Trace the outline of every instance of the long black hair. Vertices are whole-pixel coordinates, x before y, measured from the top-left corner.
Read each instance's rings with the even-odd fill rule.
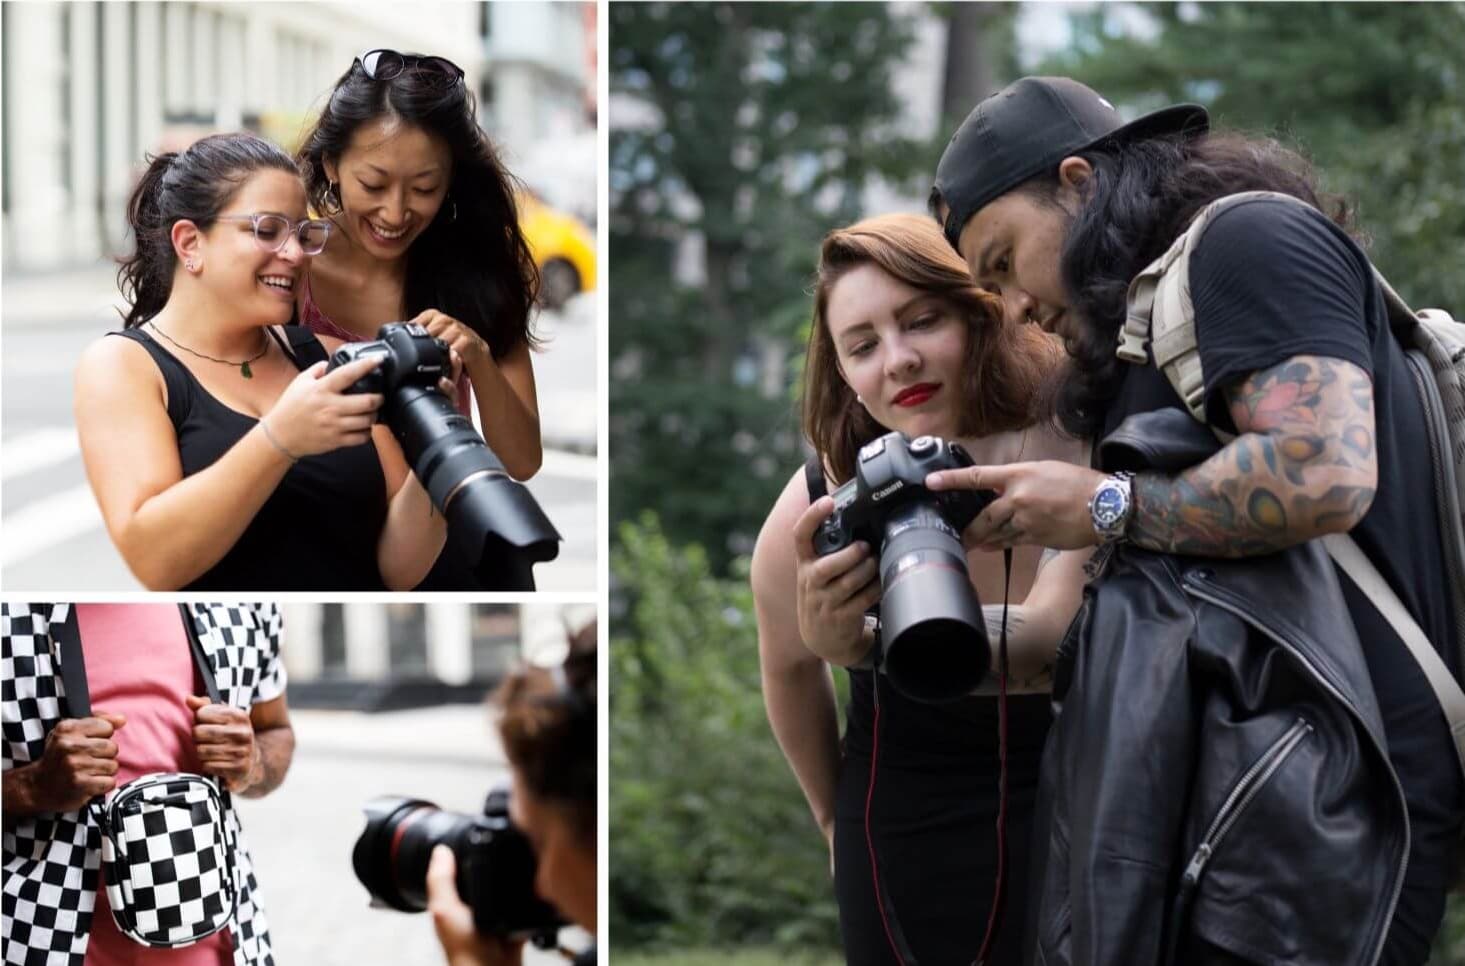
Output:
[[[1352,213],[1342,200],[1320,196],[1311,166],[1301,155],[1272,140],[1231,133],[1214,133],[1198,137],[1176,136],[1111,144],[1079,153],[1094,169],[1084,186],[1084,200],[1069,224],[1061,256],[1061,271],[1071,310],[1077,310],[1081,331],[1066,341],[1070,362],[1055,396],[1056,415],[1064,429],[1078,436],[1092,436],[1101,430],[1106,406],[1118,393],[1126,365],[1114,355],[1118,334],[1126,315],[1126,296],[1131,279],[1172,244],[1202,207],[1221,197],[1243,191],[1272,191],[1295,196],[1323,211],[1346,232],[1351,229]],[[1042,176],[1019,188],[1041,201],[1056,205],[1057,173]]]
[[[298,154],[310,201],[316,211],[331,212],[338,200],[331,195],[324,161],[338,162],[358,127],[380,117],[393,117],[443,138],[452,152],[452,172],[448,194],[432,223],[414,241],[407,254],[405,300],[409,316],[433,307],[463,322],[485,340],[496,359],[523,342],[538,345],[528,323],[539,282],[538,272],[519,225],[514,190],[517,184],[498,159],[497,152],[475,120],[475,100],[461,81],[441,90],[409,70],[389,80],[372,80],[357,63],[341,76]]]
[[[124,316],[124,328],[137,327],[157,315],[168,301],[177,261],[171,238],[171,229],[178,220],[189,220],[205,231],[255,171],[277,168],[298,177],[296,163],[277,145],[249,133],[231,133],[204,137],[182,151],[148,157],[149,167],[129,199],[126,215],[137,245],[133,254],[119,261],[118,284],[130,309]]]

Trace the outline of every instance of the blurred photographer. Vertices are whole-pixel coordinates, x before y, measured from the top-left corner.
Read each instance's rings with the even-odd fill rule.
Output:
[[[537,861],[536,892],[569,920],[594,935],[597,926],[596,755],[596,626],[593,622],[574,637],[564,664],[550,669],[526,668],[508,677],[493,699],[499,710],[498,728],[512,771],[511,818],[531,843]],[[475,928],[472,908],[461,899],[456,884],[456,861],[452,850],[441,844],[434,849],[426,880],[428,906],[449,966],[513,966],[522,962],[523,942],[481,935]],[[573,958],[576,964],[594,964],[594,947]]]

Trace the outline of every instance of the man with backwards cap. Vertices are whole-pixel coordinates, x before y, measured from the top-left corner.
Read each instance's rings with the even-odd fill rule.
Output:
[[[932,476],[931,487],[993,488],[1001,494],[966,531],[967,541],[985,549],[1025,544],[1067,549],[1111,543],[1180,557],[1234,558],[1233,569],[1270,567],[1278,552],[1330,533],[1349,532],[1438,650],[1451,641],[1449,601],[1421,410],[1367,259],[1345,229],[1323,214],[1306,162],[1273,142],[1209,132],[1207,112],[1195,104],[1169,107],[1125,124],[1108,100],[1067,78],[1027,76],[981,102],[955,132],[938,165],[930,208],[980,284],[1000,294],[1010,322],[1034,322],[1064,339],[1072,367],[1055,400],[1060,421],[1071,432],[1101,441],[1130,417],[1184,405],[1158,367],[1116,359],[1130,280],[1170,247],[1196,213],[1217,198],[1244,191],[1280,191],[1314,207],[1274,198],[1243,201],[1215,216],[1189,260],[1206,426],[1236,437],[1179,472],[1115,473],[1052,462],[954,470]],[[1338,584],[1362,648],[1367,680],[1354,703],[1382,723],[1389,761],[1407,806],[1407,863],[1374,908],[1333,910],[1328,927],[1340,934],[1363,933],[1378,919],[1379,940],[1361,955],[1362,963],[1423,963],[1443,915],[1445,893],[1452,880],[1465,794],[1446,720],[1415,659],[1363,593],[1339,571]],[[1218,962],[1308,962],[1308,951],[1268,947],[1260,917],[1252,935],[1203,934],[1197,947]],[[1289,605],[1301,616],[1323,599],[1325,576]],[[1086,897],[1074,896],[1074,948],[1100,939],[1080,936]],[[1301,913],[1284,905],[1267,911],[1284,923]],[[1179,856],[1170,887],[1177,890],[1188,855]],[[1313,820],[1328,835],[1330,814]],[[1325,900],[1329,880],[1315,885]]]

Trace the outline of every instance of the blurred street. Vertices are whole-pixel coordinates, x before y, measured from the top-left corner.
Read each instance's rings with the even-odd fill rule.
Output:
[[[4,416],[0,437],[4,454],[0,511],[0,586],[9,591],[32,589],[106,591],[141,589],[111,545],[84,475],[71,414],[72,374],[78,355],[89,342],[120,325],[114,267],[100,263],[81,269],[47,274],[4,273],[0,366]],[[595,292],[574,296],[561,312],[540,312],[535,323],[547,350],[533,357],[546,455],[541,471],[526,484],[564,538],[558,559],[534,568],[539,590],[595,591],[597,584],[597,421]]]
[[[429,915],[369,908],[367,894],[352,872],[351,850],[365,822],[360,808],[369,799],[386,793],[422,798],[451,811],[475,814],[492,786],[508,783],[508,771],[484,705],[462,705],[376,715],[325,711],[292,711],[298,746],[285,784],[263,799],[236,798],[267,912],[277,961],[283,965],[362,966],[410,963],[428,965],[443,962]],[[566,961],[556,954],[527,949],[526,966],[548,966]],[[567,933],[565,938],[580,949],[585,937]]]

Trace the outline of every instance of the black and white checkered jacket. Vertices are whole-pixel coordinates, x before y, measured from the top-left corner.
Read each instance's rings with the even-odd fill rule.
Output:
[[[3,837],[3,961],[6,966],[83,966],[99,880],[101,836],[94,819],[86,809],[63,813],[46,813],[6,822]],[[50,622],[65,618],[67,604],[0,604],[0,712],[3,716],[3,766],[5,770],[40,759],[47,735],[61,719],[64,688],[59,670],[58,647],[49,632]],[[194,604],[190,608],[224,702],[243,709],[283,695],[287,678],[280,652],[282,617],[274,604]],[[250,857],[231,798],[225,793],[225,817],[239,848],[233,858],[241,888],[233,927],[234,966],[274,966],[268,929]]]

